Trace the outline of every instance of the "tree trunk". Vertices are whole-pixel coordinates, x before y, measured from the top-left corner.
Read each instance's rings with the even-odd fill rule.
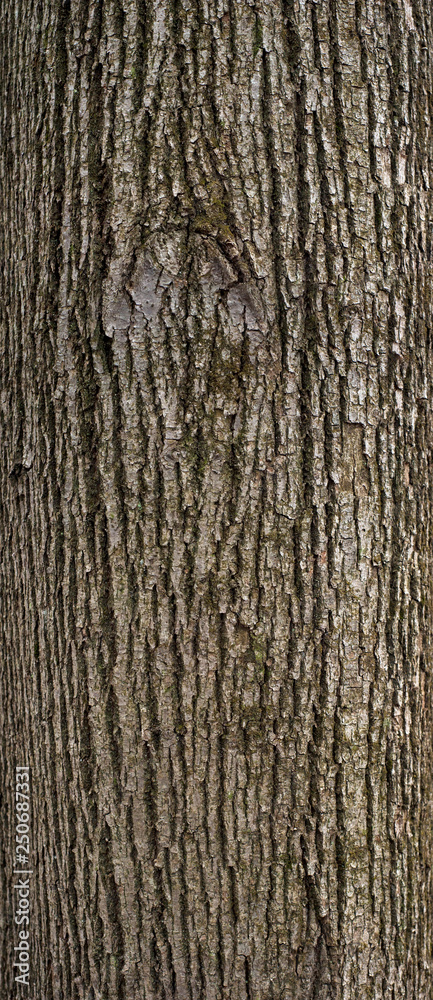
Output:
[[[249,0],[1,0],[1,530],[2,895],[4,902],[0,995],[66,1000],[423,1000],[432,997],[432,490],[432,14],[429,0],[270,0],[254,6]],[[17,989],[12,954],[18,941],[12,864],[15,847],[15,765],[31,767],[30,989]]]

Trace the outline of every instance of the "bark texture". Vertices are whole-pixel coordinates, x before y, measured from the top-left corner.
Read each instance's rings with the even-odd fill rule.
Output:
[[[33,807],[31,955],[33,996],[53,1000],[422,1000],[433,997],[432,914],[432,284],[433,34],[431,0],[62,0],[0,0],[1,485],[1,892],[4,901],[0,993],[12,998],[13,768],[31,763]]]

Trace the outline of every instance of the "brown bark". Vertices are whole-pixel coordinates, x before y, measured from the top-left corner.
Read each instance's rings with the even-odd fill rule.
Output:
[[[139,0],[1,0],[1,160],[1,577],[2,951],[0,994],[14,997],[11,951],[17,934],[12,921],[13,779],[15,764],[31,764],[33,805],[31,954],[33,996],[49,1000],[423,1000],[432,997],[432,734],[431,701],[432,571],[432,340],[431,336],[432,18],[429,0],[195,1]]]

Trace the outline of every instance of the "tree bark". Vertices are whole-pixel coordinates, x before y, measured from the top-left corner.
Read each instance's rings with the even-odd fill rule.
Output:
[[[429,0],[266,0],[260,5],[245,0],[1,0],[1,501],[1,814],[3,930],[0,994],[13,997],[14,765],[30,763],[32,797],[31,996],[57,1000],[421,1000],[432,997],[432,412],[432,15]]]

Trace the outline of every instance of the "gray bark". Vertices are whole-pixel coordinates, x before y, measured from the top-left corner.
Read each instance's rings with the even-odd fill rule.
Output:
[[[264,1],[4,0],[0,3],[1,239],[1,720],[3,936],[0,993],[13,997],[12,946],[13,768],[30,762],[33,802],[31,955],[33,996],[51,1000],[425,1000],[432,997],[432,338],[431,317],[432,141],[432,16],[429,0]]]

